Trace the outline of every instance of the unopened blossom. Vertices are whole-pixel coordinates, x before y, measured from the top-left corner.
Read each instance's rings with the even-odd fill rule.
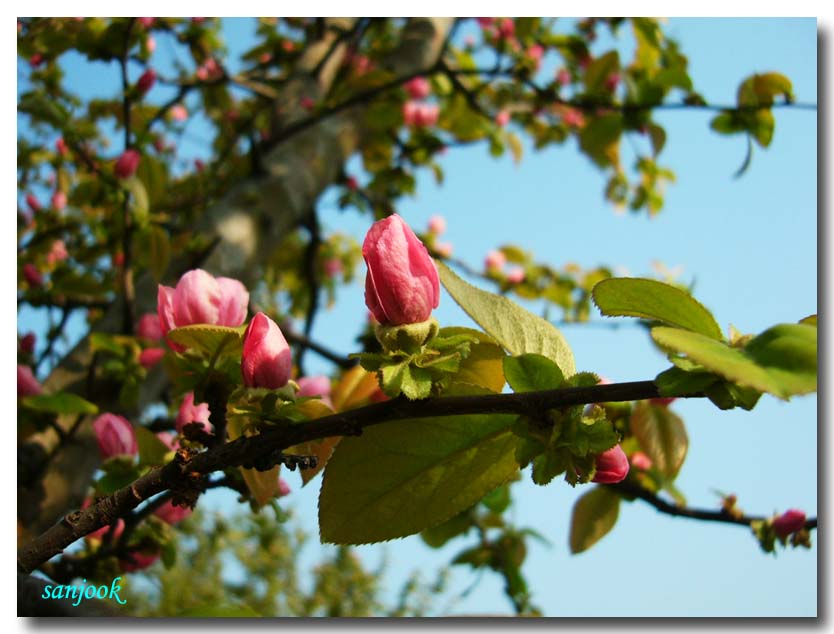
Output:
[[[507,125],[511,119],[511,115],[509,111],[505,109],[501,109],[496,115],[495,118],[496,126],[503,127]]]
[[[453,247],[452,243],[446,242],[439,242],[434,245],[434,249],[436,253],[440,256],[444,258],[450,258],[453,252]]]
[[[566,68],[562,67],[557,71],[556,78],[557,83],[563,86],[571,83],[571,77],[570,73]]]
[[[439,215],[435,215],[430,217],[428,223],[428,228],[429,232],[437,236],[441,235],[445,232],[447,227],[447,223],[445,217]]]
[[[155,21],[155,17],[140,17],[136,20],[146,29],[150,29],[153,25]]]
[[[175,506],[171,500],[168,500],[153,512],[154,514],[165,522],[171,525],[175,525],[191,515],[194,510],[186,506]]]
[[[292,491],[289,485],[283,478],[279,478],[279,484],[278,497],[282,497],[287,495]]]
[[[59,137],[55,143],[55,148],[57,153],[62,156],[66,156],[68,152],[68,147],[66,143],[63,138],[64,137]]]
[[[160,347],[146,348],[140,352],[138,360],[141,366],[148,369],[154,366],[161,361],[165,353],[165,349]]]
[[[510,282],[514,284],[518,284],[524,281],[526,275],[525,270],[521,267],[517,266],[512,268],[507,272],[506,279]]]
[[[136,85],[137,91],[142,95],[146,94],[154,85],[157,77],[156,73],[152,68],[148,68],[138,79]]]
[[[29,366],[17,364],[17,397],[20,398],[40,394],[42,390],[40,383],[38,382]]]
[[[427,98],[431,93],[431,87],[429,82],[425,77],[419,76],[413,78],[404,84],[404,88],[412,100],[413,99],[418,100]]]
[[[27,263],[22,266],[22,272],[25,279],[31,288],[36,288],[43,286],[43,277],[36,267],[31,263]]]
[[[631,466],[639,470],[645,471],[653,467],[653,463],[650,457],[641,451],[638,451],[633,453],[630,459]]]
[[[61,190],[56,190],[53,194],[51,198],[51,207],[57,211],[62,211],[66,207],[68,199],[66,193]]]
[[[106,459],[114,456],[121,455],[131,456],[136,455],[138,448],[135,432],[129,421],[123,417],[112,413],[103,413],[93,423],[93,428],[102,458]]]
[[[116,175],[119,179],[128,179],[134,175],[139,165],[141,158],[139,152],[133,149],[126,149],[116,161],[114,170]]]
[[[622,481],[628,475],[629,469],[629,461],[619,444],[606,451],[596,457],[596,471],[593,481],[597,483],[608,484],[616,483]]]
[[[357,191],[359,187],[358,180],[353,176],[347,176],[345,183],[347,187],[350,191]]]
[[[156,49],[156,41],[152,36],[148,36],[145,40],[145,47],[148,53],[152,54]]]
[[[334,278],[343,273],[343,266],[342,261],[338,258],[328,258],[324,263],[324,271],[326,275],[330,278]]]
[[[285,386],[289,379],[292,366],[290,349],[280,329],[276,323],[263,313],[260,312],[254,316],[247,329],[244,338],[241,368],[244,384],[248,387],[257,387],[275,389]]]
[[[29,193],[31,194],[27,194],[25,199],[27,204],[31,210],[31,211],[36,213],[41,210],[41,205],[37,198],[33,194]]]
[[[804,527],[806,519],[806,515],[802,510],[796,509],[790,509],[785,512],[773,520],[773,527],[775,532],[778,537],[785,538],[791,534],[800,530]]]
[[[368,269],[365,288],[366,305],[379,323],[385,325],[401,325],[426,321],[439,303],[439,279],[437,269],[425,246],[400,216],[394,214],[373,224],[365,238],[362,252]]]
[[[135,330],[137,336],[150,341],[159,341],[163,335],[159,320],[159,316],[154,313],[145,313],[140,317]]]
[[[67,259],[68,254],[64,240],[54,240],[46,257],[47,264],[54,265]]]
[[[332,401],[330,400],[331,384],[329,377],[322,375],[315,375],[313,376],[303,377],[297,380],[299,386],[299,390],[296,396],[303,397],[312,397],[316,396],[320,397],[323,403],[332,408]]]
[[[169,112],[172,120],[180,122],[184,121],[188,119],[188,111],[184,105],[180,104],[175,104],[177,105],[172,106]]]
[[[503,268],[506,262],[506,256],[502,251],[496,250],[492,250],[487,255],[484,263],[485,269],[489,272],[498,272]]]
[[[185,426],[191,423],[198,423],[202,425],[203,431],[210,432],[214,429],[210,421],[211,412],[207,403],[203,403],[195,404],[195,397],[193,392],[188,392],[184,396],[176,417],[175,426],[178,432],[182,433]]]
[[[33,354],[35,348],[36,342],[36,336],[33,332],[29,332],[21,338],[20,343],[20,347],[21,351],[27,354]]]

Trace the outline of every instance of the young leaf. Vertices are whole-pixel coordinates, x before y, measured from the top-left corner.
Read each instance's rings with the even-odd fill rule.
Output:
[[[424,542],[432,548],[439,548],[451,539],[468,531],[473,525],[472,519],[469,513],[462,512],[443,523],[425,530],[421,532],[421,536]]]
[[[571,521],[570,537],[569,541],[571,554],[577,554],[588,549],[608,533],[616,523],[618,516],[620,499],[617,494],[604,487],[596,487],[577,500],[574,506]]]
[[[604,316],[629,316],[653,320],[695,332],[720,341],[723,337],[721,330],[710,311],[687,293],[673,286],[653,280],[636,278],[610,278],[597,283],[592,290],[593,301]]]
[[[229,327],[205,324],[198,324],[172,329],[166,336],[173,341],[187,347],[191,350],[210,357],[218,353],[218,349],[223,355],[239,357],[242,353],[243,337],[246,329],[245,325],[238,327]]]
[[[459,334],[471,335],[477,338],[479,342],[471,344],[469,355],[461,361],[459,369],[454,378],[455,382],[479,385],[495,393],[500,393],[504,387],[505,381],[502,362],[506,355],[502,347],[495,342],[490,336],[482,332],[472,329],[460,327],[448,327],[440,330],[440,336],[450,337]]]
[[[140,464],[149,465],[161,465],[170,450],[153,432],[144,427],[136,427],[135,430],[138,448]]]
[[[22,405],[33,410],[52,413],[60,415],[73,414],[83,414],[92,415],[98,413],[98,407],[94,404],[74,394],[62,392],[54,394],[44,394],[29,396],[21,400]]]
[[[360,366],[355,366],[345,372],[333,389],[331,399],[335,410],[341,412],[361,406],[366,403],[379,388],[379,384],[376,374],[368,372]]]
[[[641,402],[635,405],[630,421],[630,428],[642,448],[651,459],[655,468],[669,480],[674,480],[678,473],[685,459],[688,448],[688,438],[684,424],[681,418],[665,407],[659,407],[646,402]]]
[[[516,392],[526,392],[559,388],[564,382],[564,377],[556,364],[548,358],[538,354],[524,354],[513,357],[505,357],[503,361],[504,373],[511,388]]]
[[[499,343],[512,354],[538,353],[556,362],[565,377],[569,377],[575,373],[575,364],[572,351],[561,333],[549,322],[529,312],[508,299],[482,290],[464,281],[441,262],[436,263],[443,285],[452,297],[471,318]]]
[[[504,415],[469,415],[387,422],[366,429],[360,438],[343,438],[326,467],[319,500],[319,519],[322,542],[342,544],[373,543],[410,535],[439,524],[475,504],[491,491],[513,477],[519,471],[513,455],[517,439],[509,429],[515,417]],[[467,389],[466,393],[483,393],[483,390]]]

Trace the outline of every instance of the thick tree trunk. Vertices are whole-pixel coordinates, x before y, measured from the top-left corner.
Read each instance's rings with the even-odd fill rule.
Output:
[[[236,278],[251,286],[256,279],[261,264],[310,211],[323,191],[340,177],[345,160],[361,146],[363,105],[358,105],[327,118],[282,142],[268,152],[263,161],[266,175],[243,182],[205,213],[197,230],[217,240],[202,266],[211,273]],[[87,419],[82,423],[71,446],[64,448],[49,464],[41,488],[37,477],[18,482],[19,541],[41,533],[68,510],[79,506],[99,459],[90,423]],[[316,78],[309,74],[330,50],[335,34],[330,31],[324,38],[305,51],[299,75],[283,89],[275,110],[287,114],[278,124],[285,126],[304,116],[298,105],[302,95],[316,98],[326,93],[345,54],[344,50],[337,49]],[[387,62],[397,76],[411,74],[433,66],[442,52],[444,41],[453,22],[453,18],[414,18],[403,28],[400,45]],[[47,391],[67,390],[84,393],[93,356],[86,336],[55,369],[45,383]],[[154,312],[156,308],[156,287],[150,276],[145,275],[136,281],[136,313]],[[167,381],[158,368],[143,387],[140,401],[144,404],[157,400]],[[122,306],[117,302],[95,326],[96,331],[116,332],[123,321]],[[30,442],[49,453],[59,440],[53,430],[32,437]],[[353,19],[333,18],[328,22],[349,27]],[[66,430],[73,422],[72,418],[58,422]]]

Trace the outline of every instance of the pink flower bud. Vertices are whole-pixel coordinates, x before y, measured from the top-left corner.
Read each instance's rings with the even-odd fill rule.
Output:
[[[181,122],[187,120],[188,116],[188,112],[185,106],[181,104],[178,104],[173,106],[170,110],[170,114],[171,118],[175,121]]]
[[[20,343],[20,347],[21,351],[27,354],[33,354],[35,348],[36,342],[36,337],[34,333],[30,332],[21,338]]]
[[[173,307],[174,321],[178,327],[195,324],[218,324],[219,310],[222,298],[222,293],[220,285],[214,277],[202,269],[195,269],[187,272],[181,277],[175,288],[173,296]]]
[[[40,288],[43,284],[43,278],[41,274],[32,263],[25,263],[22,268],[23,275],[30,287],[35,288]]]
[[[506,257],[502,251],[494,250],[488,253],[485,259],[485,269],[489,272],[498,272],[503,268],[506,262]]]
[[[607,77],[604,84],[606,90],[611,91],[615,90],[620,80],[620,76],[619,73],[613,73]]]
[[[145,47],[148,53],[152,54],[156,48],[156,41],[152,36],[148,36],[145,40]]]
[[[562,114],[562,121],[569,127],[573,127],[580,128],[584,126],[585,122],[583,113],[578,109],[567,107]]]
[[[167,500],[166,502],[154,511],[154,514],[165,522],[171,525],[175,525],[192,514],[193,510],[186,506],[174,506],[171,500]]]
[[[141,350],[138,360],[141,366],[148,369],[154,366],[161,361],[164,356],[165,352],[164,348],[157,347]]]
[[[418,125],[426,127],[435,126],[439,118],[439,106],[436,104],[422,104],[419,112]]]
[[[778,537],[785,538],[791,534],[800,530],[803,528],[806,520],[806,515],[803,511],[796,509],[790,509],[773,520],[773,527],[775,532]]]
[[[194,404],[194,392],[188,392],[184,397],[179,409],[176,419],[175,426],[178,432],[182,433],[184,426],[191,423],[198,423],[202,424],[204,432],[212,432],[213,426],[210,422],[210,411],[207,403]]]
[[[220,302],[218,310],[218,318],[215,324],[223,326],[236,327],[241,325],[245,322],[248,310],[249,294],[247,290],[242,283],[235,279],[223,277],[217,277],[216,281],[220,288]]]
[[[264,64],[268,64],[272,59],[272,55],[268,52],[263,52],[259,57],[259,63]]]
[[[502,109],[496,114],[495,119],[496,124],[500,127],[506,126],[509,122],[511,118],[511,115],[509,111],[505,109]]]
[[[367,56],[361,55],[354,55],[351,60],[351,64],[357,76],[363,75],[370,71],[373,67],[373,63]]]
[[[419,118],[419,111],[422,105],[414,101],[407,101],[403,106],[402,110],[403,114],[404,124],[407,126],[416,126]]]
[[[35,53],[29,58],[29,63],[32,68],[36,68],[42,64],[44,60],[44,56],[40,53]]]
[[[289,40],[284,40],[281,44],[282,49],[287,52],[291,52],[295,50],[295,44],[293,41]]]
[[[649,400],[650,404],[660,407],[666,407],[676,400],[677,397],[660,397],[658,398],[654,398]]]
[[[292,491],[289,485],[283,478],[279,478],[279,484],[278,497],[282,497],[287,495]]]
[[[343,266],[341,260],[337,258],[330,258],[324,262],[324,270],[326,275],[330,278],[335,278],[343,272]]]
[[[303,96],[300,101],[300,104],[302,108],[308,111],[314,110],[315,105],[315,101],[311,97],[307,96]]]
[[[67,194],[60,190],[56,190],[53,194],[51,200],[51,207],[58,211],[62,211],[66,207],[67,201]]]
[[[649,469],[654,465],[650,457],[641,451],[636,451],[638,452],[633,453],[630,459],[631,466],[639,470],[643,470],[644,471]]]
[[[557,71],[556,78],[557,83],[563,86],[569,84],[571,81],[571,77],[570,73],[566,68],[562,67]]]
[[[495,18],[491,17],[477,17],[476,20],[478,24],[481,28],[486,28],[490,26],[495,22]]]
[[[503,18],[498,24],[498,32],[501,37],[507,39],[512,38],[515,34],[515,25],[514,21],[510,18]]]
[[[150,553],[146,553],[138,551],[133,551],[124,558],[119,560],[120,568],[122,572],[133,572],[148,568],[160,558],[160,552]]]
[[[349,176],[346,180],[346,184],[347,188],[351,191],[358,191],[359,185],[357,179],[353,176]]]
[[[204,22],[206,18],[204,17],[191,17],[191,22],[196,25],[200,25]]]
[[[17,364],[17,398],[40,394],[42,389],[41,385],[34,376],[32,370],[29,366]]]
[[[106,459],[118,455],[134,456],[138,450],[137,441],[133,427],[124,417],[110,413],[103,413],[92,423],[102,458]]]
[[[64,137],[60,137],[56,140],[55,147],[59,155],[64,156],[68,153],[68,147],[65,142],[63,138]]]
[[[53,265],[66,259],[68,255],[65,244],[62,240],[55,240],[52,244],[49,252],[46,257],[48,264]]]
[[[447,258],[451,257],[453,250],[453,245],[447,242],[441,243],[439,242],[434,245],[434,249],[437,254],[442,257]]]
[[[124,265],[124,253],[118,250],[113,256],[113,266],[120,267]]]
[[[429,232],[433,234],[438,236],[442,234],[446,231],[447,225],[446,219],[442,216],[438,215],[435,215],[429,218],[428,224],[428,228]]]
[[[245,333],[244,338],[241,368],[244,384],[248,387],[260,387],[274,389],[284,386],[290,378],[291,368],[291,353],[288,345],[280,329],[265,313],[259,312],[252,319]]]
[[[524,281],[526,275],[525,271],[522,267],[516,266],[509,270],[506,277],[507,281],[508,281],[514,284],[519,284]]]
[[[614,446],[596,457],[596,472],[592,482],[607,484],[617,483],[625,479],[629,471],[629,461],[619,444]]]
[[[297,380],[300,389],[297,393],[297,397],[309,397],[320,396],[323,403],[332,408],[332,401],[330,400],[331,384],[329,377],[322,375],[304,377]]]
[[[123,152],[121,156],[117,160],[115,166],[115,173],[118,179],[128,179],[134,175],[139,165],[141,158],[141,156],[137,150],[129,149]]]
[[[27,195],[25,200],[27,204],[32,211],[38,213],[41,209],[41,205],[37,198],[31,193]]]
[[[150,341],[159,341],[163,335],[158,314],[152,313],[147,313],[142,315],[138,322],[135,332],[137,336]]]
[[[429,82],[425,77],[419,76],[410,80],[403,85],[406,91],[412,99],[426,99],[431,93],[431,87]]]
[[[529,47],[526,52],[526,56],[533,61],[536,69],[539,69],[544,53],[544,48],[540,45],[536,44]]]
[[[141,26],[146,29],[150,29],[153,25],[155,21],[155,17],[139,17],[137,19]]]
[[[198,158],[194,160],[195,169],[198,173],[202,173],[205,169],[205,165],[204,161]]]
[[[439,279],[436,267],[426,248],[400,216],[394,214],[373,224],[365,238],[362,251],[368,270],[366,277],[365,294],[366,305],[379,323],[385,325],[401,325],[426,321],[439,303]]]
[[[139,78],[136,85],[137,91],[142,95],[146,94],[153,86],[156,80],[156,73],[152,68],[148,68]]]

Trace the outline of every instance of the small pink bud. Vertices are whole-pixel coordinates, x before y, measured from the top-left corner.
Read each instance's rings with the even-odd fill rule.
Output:
[[[152,68],[148,68],[140,77],[137,82],[136,87],[139,93],[142,95],[146,94],[153,86],[156,80],[156,73]]]
[[[41,274],[32,263],[25,263],[22,268],[23,275],[30,287],[35,288],[40,288],[43,284],[43,278]]]
[[[156,48],[156,41],[152,36],[148,36],[145,40],[145,47],[148,53],[152,54]]]
[[[488,253],[485,259],[485,269],[489,272],[498,272],[503,268],[506,262],[506,257],[502,251],[494,250]]]
[[[367,56],[361,55],[354,55],[351,61],[352,66],[356,75],[360,76],[365,74],[373,68],[373,63]]]
[[[171,500],[167,500],[166,502],[154,511],[154,514],[165,522],[171,525],[175,525],[183,520],[192,514],[193,510],[186,506],[174,506]]]
[[[337,258],[330,258],[324,262],[324,271],[326,275],[330,278],[335,278],[343,272],[343,266],[341,260]]]
[[[185,106],[181,104],[175,104],[170,110],[170,115],[172,120],[180,122],[184,121],[188,119],[188,112]]]
[[[36,213],[41,210],[41,205],[37,198],[31,193],[27,195],[25,200],[27,204],[32,211]]]
[[[36,68],[42,64],[44,60],[44,56],[40,53],[36,53],[29,58],[29,63],[32,68]]]
[[[569,127],[580,128],[584,126],[585,122],[583,113],[579,109],[567,107],[562,114],[562,121]]]
[[[773,527],[775,532],[778,537],[785,538],[791,534],[800,530],[803,528],[806,520],[806,515],[802,510],[794,509],[790,509],[785,512],[773,520]]]
[[[516,266],[509,270],[506,277],[507,281],[508,281],[514,284],[519,284],[524,281],[526,275],[525,271],[522,267]]]
[[[287,52],[291,52],[295,50],[295,44],[293,41],[289,40],[284,40],[281,44],[283,50]]]
[[[34,376],[32,370],[29,366],[17,364],[17,398],[40,394],[42,389],[41,385]]]
[[[165,431],[156,433],[156,437],[167,446],[170,451],[177,451],[179,448],[179,442],[176,438],[171,432],[166,432]]]
[[[477,17],[476,20],[478,24],[481,28],[486,28],[490,26],[495,22],[495,18],[491,17]]]
[[[126,149],[117,160],[115,166],[115,173],[118,179],[128,179],[134,175],[139,165],[141,158],[139,152],[133,149]]]
[[[510,18],[503,18],[498,24],[498,32],[501,37],[507,39],[512,38],[515,34],[515,25],[514,21]]]
[[[145,368],[148,369],[154,366],[161,361],[164,356],[165,352],[164,348],[158,347],[148,348],[141,351],[138,358],[139,363]]]
[[[51,200],[51,205],[54,209],[58,211],[62,211],[66,207],[67,201],[67,194],[60,190],[56,190],[53,194]]]
[[[216,324],[223,326],[236,327],[241,325],[245,322],[248,310],[249,294],[247,290],[241,282],[231,278],[219,277],[215,279],[220,288],[220,300],[218,312],[218,318]]]
[[[526,56],[533,61],[536,69],[539,69],[544,53],[544,48],[540,45],[536,44],[529,47],[526,52]]]
[[[204,161],[198,158],[194,160],[195,169],[198,173],[202,173],[205,169],[205,165]]]
[[[570,73],[566,68],[562,67],[558,71],[556,75],[556,79],[557,83],[563,86],[568,85],[571,81],[571,77]]]
[[[196,25],[200,25],[204,22],[206,18],[204,17],[191,17],[191,22]]]
[[[496,124],[500,127],[506,126],[509,122],[511,118],[511,115],[509,111],[505,109],[502,109],[496,114],[495,119]]]
[[[431,93],[431,87],[429,82],[425,77],[419,76],[410,80],[404,84],[404,87],[409,96],[413,99],[426,99]]]
[[[245,333],[244,338],[241,368],[244,384],[248,387],[261,387],[271,389],[276,389],[284,386],[289,380],[292,366],[290,349],[280,329],[275,322],[263,313],[259,312],[252,319]]]
[[[308,111],[312,111],[315,106],[315,101],[311,97],[307,96],[303,96],[300,101],[300,104],[302,108]]]
[[[56,140],[55,147],[59,155],[64,156],[68,153],[68,147],[62,136]]]
[[[437,236],[442,235],[446,231],[447,225],[446,219],[442,216],[438,215],[435,215],[429,218],[428,224],[428,228],[429,232]]]
[[[432,309],[439,305],[439,279],[437,269],[425,246],[400,216],[394,214],[373,224],[365,237],[362,253],[368,268],[365,289],[365,303],[379,323],[386,325],[400,325],[426,321],[431,315]]]
[[[279,478],[279,484],[278,497],[282,497],[287,495],[292,491],[289,485],[283,478]]]
[[[406,126],[416,126],[419,117],[418,112],[420,108],[420,103],[413,101],[408,101],[404,103],[402,110],[404,122]]]
[[[592,482],[607,484],[620,482],[626,477],[629,471],[629,461],[619,444],[614,446],[596,457],[596,472]]]
[[[643,470],[644,471],[649,469],[654,465],[650,457],[641,451],[636,451],[638,452],[633,453],[630,459],[631,466],[639,470]]]
[[[439,106],[436,104],[422,104],[422,105],[419,111],[419,126],[430,127],[437,124],[439,117]]]
[[[146,553],[138,551],[132,551],[123,559],[118,560],[122,572],[134,572],[148,568],[160,558],[160,552]]]
[[[52,244],[49,252],[46,257],[47,263],[53,265],[65,260],[68,256],[65,244],[62,240],[55,240]]]
[[[92,423],[102,458],[107,459],[113,456],[120,455],[134,456],[138,450],[137,441],[133,427],[124,417],[110,413],[103,413]]]
[[[20,347],[21,351],[27,354],[33,354],[35,348],[36,342],[36,336],[33,332],[29,332],[21,338],[20,343]]]
[[[619,73],[613,73],[607,77],[604,84],[606,90],[611,91],[615,90],[620,80],[620,76]]]
[[[178,432],[182,433],[184,426],[191,423],[198,423],[202,424],[204,431],[209,432],[213,431],[213,426],[210,422],[210,411],[207,403],[194,404],[194,392],[188,392],[184,397],[179,409],[176,420],[175,425]]]
[[[159,341],[163,335],[158,314],[152,313],[146,313],[141,316],[139,320],[135,331],[137,336],[150,341]]]
[[[141,26],[146,29],[150,29],[153,25],[155,21],[155,17],[139,17],[137,19]]]
[[[434,245],[434,249],[437,254],[442,257],[447,258],[451,257],[453,250],[453,245],[447,242],[443,243],[438,242]]]
[[[349,176],[346,180],[346,184],[347,188],[351,191],[358,191],[359,185],[357,179],[353,176]]]
[[[263,52],[259,57],[259,63],[264,64],[268,64],[272,59],[272,55],[268,52]]]
[[[117,251],[113,256],[113,262],[114,266],[119,267],[123,266],[125,260],[123,252]]]
[[[297,380],[299,386],[298,397],[310,397],[319,396],[324,403],[332,408],[332,403],[330,399],[331,387],[331,383],[329,377],[322,375],[304,377]]]

